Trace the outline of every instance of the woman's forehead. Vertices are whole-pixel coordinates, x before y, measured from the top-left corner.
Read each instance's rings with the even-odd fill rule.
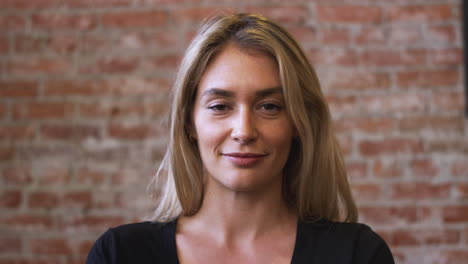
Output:
[[[256,91],[256,90],[281,87],[281,81],[278,69],[274,60],[270,57],[259,53],[255,54],[250,53],[243,50],[234,45],[228,45],[213,59],[201,77],[199,85],[199,93],[202,94],[208,90],[214,88],[233,91],[240,88]]]

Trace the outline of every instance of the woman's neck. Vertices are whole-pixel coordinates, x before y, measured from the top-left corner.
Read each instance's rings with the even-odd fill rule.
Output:
[[[178,226],[183,230],[188,228],[194,232],[200,232],[211,237],[222,244],[230,244],[240,242],[245,243],[247,240],[252,242],[273,232],[289,232],[291,228],[295,228],[297,221],[297,214],[288,208],[282,197],[281,183],[271,186],[262,190],[237,192],[221,186],[212,180],[209,180],[205,188],[204,200],[200,209],[194,216],[180,218]]]

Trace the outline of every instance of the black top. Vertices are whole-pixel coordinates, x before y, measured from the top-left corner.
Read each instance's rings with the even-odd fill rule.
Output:
[[[291,263],[297,264],[302,263],[330,263],[339,264],[343,263],[362,264],[372,263],[379,264],[395,264],[392,255],[384,240],[364,224],[331,222],[324,220],[312,223],[298,222],[296,240]],[[110,229],[97,240],[90,252],[87,259],[87,264],[107,263],[118,264],[134,263],[143,264],[149,263],[154,264],[161,263],[178,264],[175,236],[176,228],[176,220],[165,224],[148,222],[125,225]]]

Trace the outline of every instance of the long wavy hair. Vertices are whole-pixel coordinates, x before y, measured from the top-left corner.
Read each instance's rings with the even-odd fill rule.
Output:
[[[173,100],[170,113],[170,128],[167,150],[157,173],[150,186],[156,200],[156,207],[151,220],[161,222],[170,221],[182,215],[188,216],[196,214],[200,208],[204,197],[204,181],[203,166],[196,142],[192,140],[190,135],[195,97],[199,81],[209,63],[228,43],[237,45],[240,49],[259,52],[274,59],[278,67],[287,111],[299,136],[292,143],[290,155],[284,169],[283,180],[283,197],[288,206],[295,210],[303,221],[320,218],[335,221],[353,222],[357,220],[357,211],[349,186],[342,154],[332,129],[331,117],[315,72],[299,45],[285,29],[263,16],[254,14],[234,14],[217,16],[204,23],[190,44],[181,62],[173,89]]]

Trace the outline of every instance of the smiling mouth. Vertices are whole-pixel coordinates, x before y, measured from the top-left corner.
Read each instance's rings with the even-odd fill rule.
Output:
[[[221,154],[226,157],[230,162],[236,166],[241,167],[251,167],[255,165],[259,162],[265,157],[267,156],[267,154],[247,153],[223,153],[225,154]]]

